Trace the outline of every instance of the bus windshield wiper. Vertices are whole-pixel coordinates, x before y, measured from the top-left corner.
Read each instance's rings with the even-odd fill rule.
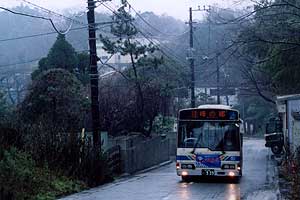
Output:
[[[221,148],[222,154],[226,154],[225,150],[224,139],[221,146]]]
[[[196,143],[194,145],[193,149],[191,153],[194,154],[195,152],[195,150],[200,140],[202,133],[203,132],[201,132],[198,137]]]

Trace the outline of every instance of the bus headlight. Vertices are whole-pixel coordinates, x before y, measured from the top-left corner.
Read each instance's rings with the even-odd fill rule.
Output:
[[[177,161],[176,165],[176,169],[180,169],[180,165]]]
[[[187,176],[188,174],[188,172],[187,171],[183,171],[181,175],[183,176]]]
[[[235,173],[233,172],[229,172],[229,174],[228,175],[232,177],[233,176],[235,176]]]

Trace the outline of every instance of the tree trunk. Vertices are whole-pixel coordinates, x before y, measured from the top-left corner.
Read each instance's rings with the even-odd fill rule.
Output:
[[[140,83],[138,79],[138,75],[135,61],[132,53],[130,53],[131,63],[132,61],[132,67],[134,72],[135,80],[135,84],[137,95],[137,113],[138,121],[140,128],[139,126],[140,131],[145,132],[144,127],[144,98],[142,89]]]

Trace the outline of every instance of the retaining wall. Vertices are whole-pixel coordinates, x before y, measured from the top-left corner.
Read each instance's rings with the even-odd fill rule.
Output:
[[[128,148],[124,144],[123,149],[121,146],[121,158],[123,166],[124,172],[127,173],[133,173],[153,166],[161,163],[170,159],[170,143],[168,138],[163,138],[159,136],[153,138],[145,140],[146,141],[139,141],[139,143],[136,143],[132,146]],[[129,142],[124,142],[127,143]]]

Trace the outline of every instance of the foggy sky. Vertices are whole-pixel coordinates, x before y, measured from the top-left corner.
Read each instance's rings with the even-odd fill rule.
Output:
[[[197,8],[198,6],[211,5],[218,4],[219,7],[228,8],[240,8],[249,5],[250,0],[128,0],[137,11],[152,11],[159,15],[164,14],[186,21],[188,18],[188,11],[189,7]],[[55,11],[60,11],[70,8],[77,11],[85,11],[87,4],[87,0],[27,0],[33,3],[37,4],[41,6],[46,7]],[[22,0],[0,0],[0,6],[7,7],[12,7],[21,4]],[[112,3],[107,3],[112,6],[119,4],[120,0],[113,0]],[[200,17],[200,13],[195,13],[195,18]],[[102,8],[97,11],[110,12]],[[23,2],[24,6],[27,4]]]

